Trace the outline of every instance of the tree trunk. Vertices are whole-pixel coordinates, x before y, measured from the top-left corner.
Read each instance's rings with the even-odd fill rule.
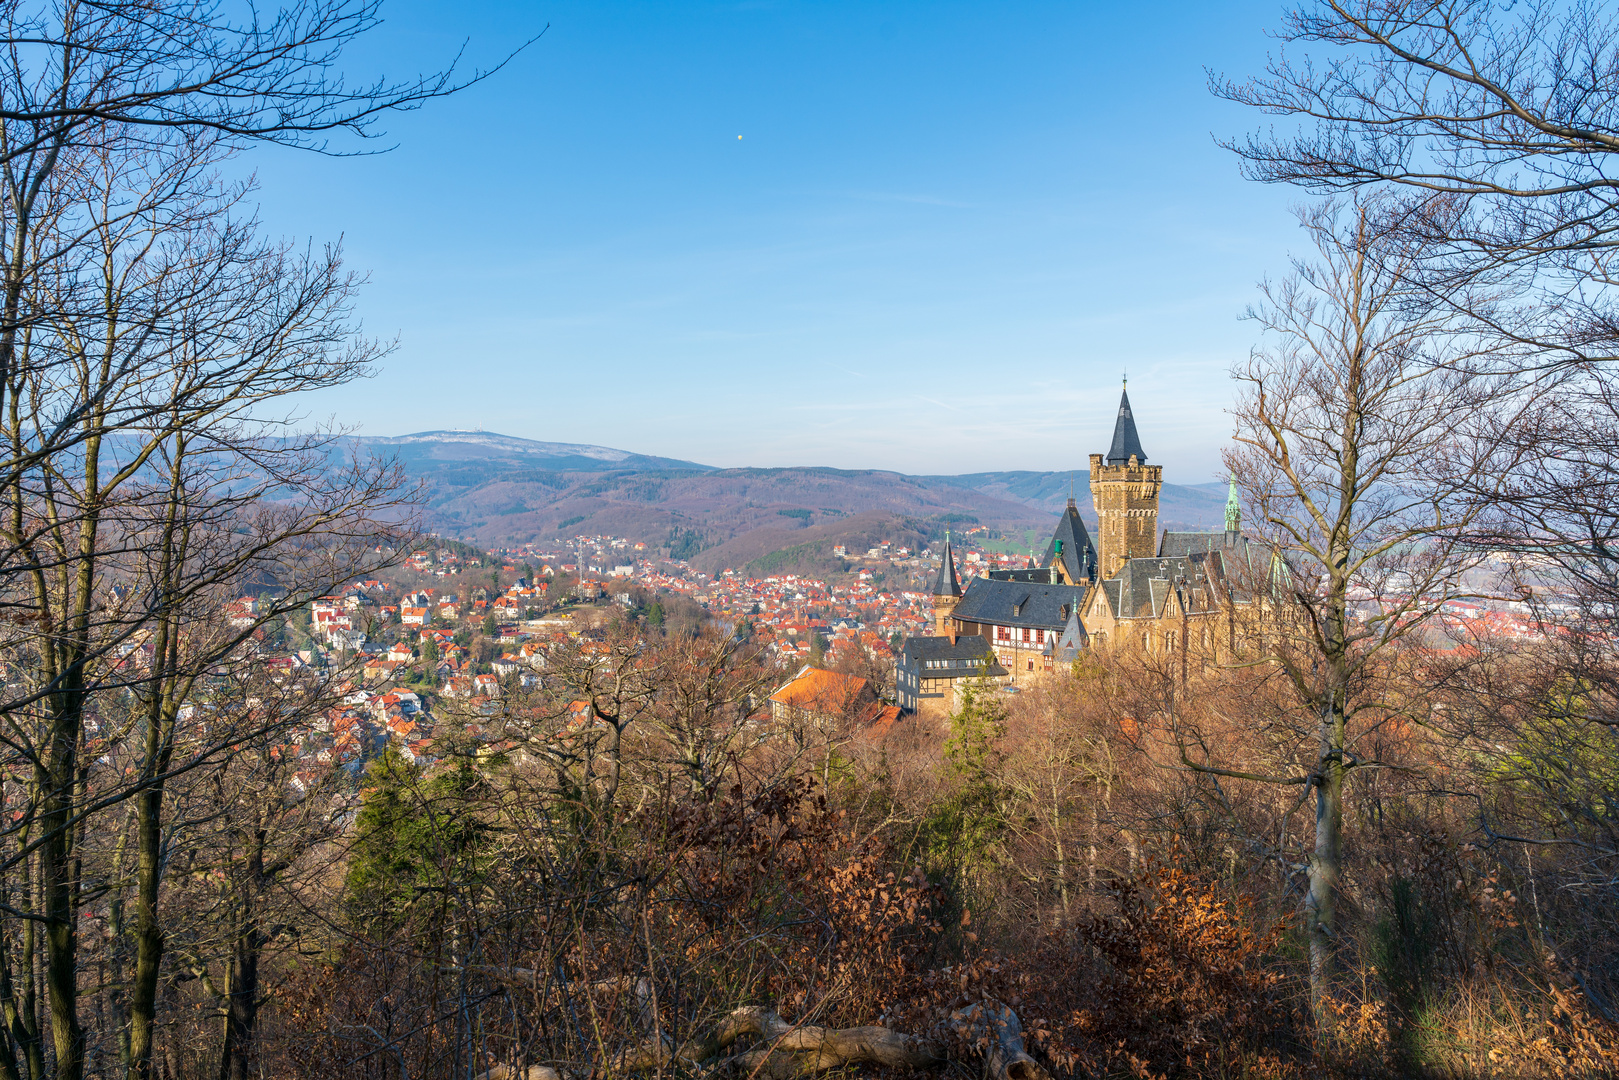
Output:
[[[182,433],[175,437],[167,506],[155,581],[164,609],[157,623],[153,662],[155,678],[147,698],[140,778],[148,785],[136,795],[137,836],[136,959],[130,998],[130,1046],[128,1076],[133,1080],[151,1080],[157,997],[165,939],[157,910],[163,872],[162,843],[165,794],[164,779],[172,761],[176,716],[192,684],[180,674],[180,629],[170,603],[173,577],[189,555],[189,528],[182,520],[184,489],[183,469],[187,456],[187,437]]]
[[[45,972],[57,1080],[82,1080],[85,1040],[78,1012],[77,915],[78,882],[73,871],[73,805],[76,786],[80,718],[77,702],[72,702],[54,718],[48,761],[39,782],[43,792],[39,822],[44,835],[40,853],[41,887],[44,897],[46,963]],[[62,696],[77,697],[72,690]]]
[[[137,825],[138,861],[135,970],[130,993],[129,1076],[143,1080],[151,1077],[158,983],[164,946],[163,934],[158,920],[157,903],[161,872],[161,806],[163,794],[159,787],[142,792],[137,799],[138,820]]]
[[[219,1080],[249,1080],[253,1041],[255,1033],[259,990],[259,964],[263,940],[258,924],[258,897],[263,875],[266,832],[260,828],[250,842],[246,877],[237,908],[238,920],[232,954],[227,969],[226,1001]]]
[[[1327,1018],[1325,1008],[1334,967],[1335,947],[1335,894],[1340,874],[1344,772],[1341,748],[1335,754],[1324,744],[1319,776],[1316,781],[1316,821],[1314,850],[1309,872],[1309,890],[1306,902],[1307,926],[1310,956],[1310,986],[1312,1006],[1319,1030]],[[1323,726],[1332,731],[1330,716]]]
[[[229,964],[227,979],[227,998],[220,1072],[220,1080],[250,1080],[250,1067],[257,1012],[259,950],[256,931],[250,928],[239,933]]]

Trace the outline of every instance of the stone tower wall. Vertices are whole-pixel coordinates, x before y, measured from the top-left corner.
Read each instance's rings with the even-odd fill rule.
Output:
[[[936,636],[951,636],[952,632],[951,614],[961,598],[949,596],[934,596],[933,601],[935,620],[935,628],[934,632]]]
[[[1099,519],[1098,552],[1100,577],[1105,580],[1111,577],[1128,558],[1153,558],[1157,549],[1157,525],[1162,475],[1162,466],[1140,464],[1132,457],[1128,464],[1106,465],[1102,454],[1091,454],[1090,459],[1090,483],[1094,505]]]

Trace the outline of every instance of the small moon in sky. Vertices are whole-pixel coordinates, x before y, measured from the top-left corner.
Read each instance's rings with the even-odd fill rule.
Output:
[[[739,135],[737,136],[738,140],[742,140],[743,136],[741,135]]]

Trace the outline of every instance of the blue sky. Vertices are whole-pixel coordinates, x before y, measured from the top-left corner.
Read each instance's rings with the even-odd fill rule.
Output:
[[[1255,129],[1263,119],[1209,96],[1203,67],[1240,75],[1262,67],[1276,4],[689,2],[434,3],[388,0],[383,29],[349,59],[352,73],[406,75],[439,65],[468,39],[468,62],[485,63],[549,24],[544,36],[491,81],[388,122],[390,153],[343,160],[277,149],[251,152],[266,228],[319,243],[342,236],[350,266],[371,276],[357,308],[369,333],[400,342],[375,379],[315,396],[306,409],[377,435],[473,426],[534,439],[596,443],[724,466],[809,464],[924,472],[1076,468],[1105,446],[1126,368],[1145,449],[1178,483],[1213,480],[1230,426],[1228,369],[1253,345],[1253,326],[1238,320],[1260,276],[1280,273],[1299,240],[1289,212],[1299,193],[1249,184],[1211,137]]]

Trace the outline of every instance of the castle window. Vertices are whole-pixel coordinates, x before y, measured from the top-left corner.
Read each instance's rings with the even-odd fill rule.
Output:
[[[1036,643],[1044,643],[1044,633],[1043,629],[1037,629],[1035,632],[1035,639]]]
[[[1030,640],[1030,630],[1026,627],[1022,629],[1022,641],[1027,642]]]

